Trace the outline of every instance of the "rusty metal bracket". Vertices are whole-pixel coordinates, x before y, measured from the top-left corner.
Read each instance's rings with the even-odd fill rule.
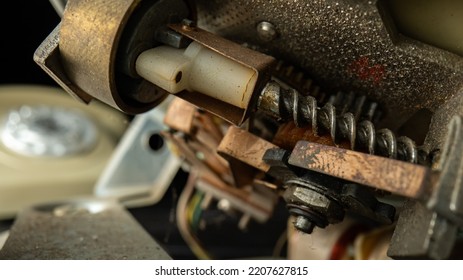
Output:
[[[270,167],[268,174],[282,182],[285,188],[284,198],[291,214],[297,217],[295,227],[299,230],[306,233],[311,233],[315,226],[323,228],[330,224],[337,223],[343,220],[345,212],[355,213],[380,223],[389,224],[393,222],[395,214],[395,208],[385,203],[378,201],[372,191],[364,186],[350,183],[342,179],[331,176],[318,172],[312,171],[289,164],[290,151],[278,149],[270,149],[265,152],[263,159]]]
[[[218,153],[226,157],[231,157],[236,159],[263,172],[269,172],[270,166],[262,160],[265,152],[270,149],[279,148],[273,144],[246,131],[231,125],[228,130],[217,149]]]
[[[92,1],[70,0],[67,4],[61,22],[38,48],[34,55],[35,62],[75,99],[88,103],[95,98],[119,110],[129,114],[137,114],[145,112],[158,105],[168,96],[167,92],[135,75],[131,75],[127,69],[131,67],[136,57],[143,51],[152,47],[155,40],[155,33],[151,28],[156,28],[164,25],[176,16],[180,19],[188,14],[188,8],[182,0],[170,1],[166,0],[156,1],[120,0],[96,0]]]
[[[59,48],[60,34],[60,23],[40,45],[35,52],[33,58],[36,63],[68,93],[77,100],[87,104],[94,98],[86,93],[72,82],[66,74],[62,64],[61,63],[61,56]]]
[[[289,157],[288,164],[297,167],[372,187],[411,199],[400,214],[391,242],[388,255],[393,258],[404,259],[408,258],[445,259],[451,255],[456,239],[458,228],[463,226],[463,118],[458,115],[453,117],[448,127],[447,139],[439,163],[436,170],[427,167],[339,148],[303,141],[298,142]],[[381,204],[378,209],[374,204],[370,205],[381,213]],[[410,234],[415,237],[410,241]]]
[[[298,141],[289,158],[289,164],[310,170],[379,189],[407,197],[414,198],[420,198],[424,196],[429,187],[432,171],[427,167],[396,160],[367,154],[359,152],[303,141]]]
[[[426,203],[428,208],[435,211],[456,225],[463,226],[463,123],[462,116],[454,116],[448,127],[448,136],[437,171],[427,167],[349,150],[302,141],[298,142],[290,155],[288,163],[294,166],[321,173],[349,181],[372,187]]]

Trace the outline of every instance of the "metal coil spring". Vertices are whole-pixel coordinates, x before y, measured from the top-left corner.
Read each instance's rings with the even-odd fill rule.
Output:
[[[314,97],[301,95],[298,91],[292,88],[283,88],[277,81],[270,81],[265,87],[259,97],[258,104],[258,109],[266,113],[280,121],[287,121],[292,119],[298,127],[311,125],[313,133],[316,135],[323,132],[328,132],[335,144],[342,140],[348,140],[352,150],[366,150],[368,153],[401,160],[413,163],[423,163],[427,161],[427,154],[416,146],[413,140],[404,136],[397,138],[391,130],[385,129],[376,130],[373,123],[369,120],[365,120],[358,122],[353,114],[349,112],[338,115],[335,107],[330,103],[326,103],[322,108],[318,107],[318,102]]]
[[[275,67],[272,74],[279,83],[281,82],[288,86],[297,90],[304,96],[308,95],[312,96],[317,100],[318,104],[324,104],[329,103],[335,106],[337,114],[342,115],[347,112],[351,112],[355,117],[356,121],[363,120],[369,120],[376,124],[382,116],[382,112],[375,101],[369,99],[364,95],[360,95],[351,91],[347,92],[339,91],[333,94],[322,91],[316,83],[301,70],[292,65],[280,60]]]

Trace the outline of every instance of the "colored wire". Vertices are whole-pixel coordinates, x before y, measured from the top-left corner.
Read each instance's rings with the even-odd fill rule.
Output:
[[[200,241],[192,232],[192,230],[188,220],[188,207],[193,194],[198,176],[194,170],[191,171],[184,189],[181,194],[178,201],[176,214],[177,218],[177,225],[181,235],[189,247],[198,259],[209,260],[213,258],[204,248]]]

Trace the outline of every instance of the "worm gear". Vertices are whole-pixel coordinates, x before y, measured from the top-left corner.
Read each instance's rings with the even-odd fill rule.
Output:
[[[394,133],[388,129],[384,129],[376,130],[372,121],[368,120],[363,120],[359,122],[354,114],[349,112],[338,114],[335,106],[328,102],[323,107],[319,107],[316,98],[312,96],[304,96],[293,88],[283,88],[281,84],[276,81],[271,80],[264,88],[259,97],[258,103],[257,107],[274,118],[283,121],[293,120],[298,127],[303,127],[311,124],[313,132],[317,135],[324,132],[328,132],[335,144],[342,140],[349,140],[351,150],[365,150],[369,153],[414,163],[426,163],[427,159],[426,152],[418,148],[412,139],[405,137],[396,137]]]

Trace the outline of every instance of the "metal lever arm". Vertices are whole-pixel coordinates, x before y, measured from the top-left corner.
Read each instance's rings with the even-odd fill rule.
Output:
[[[291,165],[372,187],[406,197],[420,200],[427,203],[428,208],[435,211],[457,225],[463,225],[463,209],[462,204],[463,190],[462,186],[463,178],[463,140],[463,121],[461,116],[455,116],[450,123],[447,139],[438,171],[427,167],[363,153],[304,141],[299,141],[290,155],[288,162]]]

